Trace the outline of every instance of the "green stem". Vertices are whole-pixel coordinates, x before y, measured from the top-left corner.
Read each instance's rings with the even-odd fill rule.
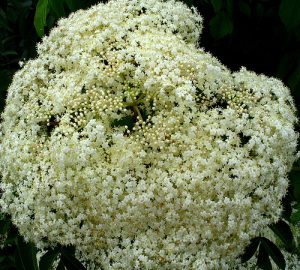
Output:
[[[141,99],[136,100],[136,99],[130,92],[130,94],[132,101],[132,105],[131,105],[134,111],[139,117],[139,119],[143,121],[143,118],[141,113],[137,105],[138,105],[138,101]]]
[[[137,114],[138,115],[140,120],[143,120],[142,114],[141,113],[138,107],[139,106],[133,105],[135,106],[132,106],[134,110]]]

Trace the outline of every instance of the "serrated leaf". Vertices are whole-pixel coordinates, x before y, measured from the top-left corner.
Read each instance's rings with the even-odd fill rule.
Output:
[[[216,16],[212,18],[209,24],[211,33],[214,38],[219,39],[224,37],[227,35],[232,33],[233,29],[233,22],[231,18],[229,18],[229,16],[223,12],[219,12],[221,13],[216,14]]]
[[[257,237],[253,239],[252,238],[251,242],[246,248],[243,255],[241,257],[241,262],[244,263],[248,261],[248,260],[252,258],[252,257],[255,253],[258,247],[259,243],[259,238]]]
[[[260,244],[257,260],[257,267],[264,270],[272,270],[272,267],[270,259],[267,252],[262,244]]]
[[[18,270],[38,270],[37,257],[36,258],[37,251],[36,247],[33,244],[29,243],[25,243],[23,239],[19,236],[16,241],[17,248],[15,252],[15,260],[16,266]]]
[[[42,270],[49,270],[53,269],[53,264],[57,258],[59,254],[59,250],[56,249],[52,250],[52,249],[48,251],[41,257],[39,264],[39,269]]]
[[[298,0],[282,0],[279,9],[279,15],[283,23],[286,27],[288,31],[292,31],[298,29],[296,28],[300,26],[300,15],[299,17],[300,11],[300,1]]]
[[[49,10],[48,5],[48,0],[39,0],[36,7],[36,10],[34,18],[34,25],[37,33],[41,38],[44,34],[44,28],[46,24],[46,20],[48,13]]]
[[[276,224],[273,224],[269,226],[273,232],[277,235],[282,242],[286,248],[287,250],[291,251],[294,247],[294,241],[292,232],[289,225],[284,221],[283,220],[279,220]]]
[[[268,239],[264,237],[262,237],[261,243],[264,247],[268,254],[273,260],[279,268],[280,269],[284,270],[286,266],[286,263],[283,255],[278,247],[272,242]]]

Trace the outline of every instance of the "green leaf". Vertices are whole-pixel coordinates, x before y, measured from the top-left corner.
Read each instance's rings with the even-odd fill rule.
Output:
[[[50,8],[53,12],[57,18],[60,18],[65,16],[64,4],[64,0],[50,0],[49,4]]]
[[[59,254],[59,250],[56,249],[52,250],[52,249],[48,251],[41,257],[39,264],[39,269],[42,270],[52,270],[53,268],[52,269],[53,264],[57,258]]]
[[[215,13],[216,13],[220,11],[222,7],[222,0],[211,0],[211,5],[212,3]]]
[[[8,30],[8,31],[13,32],[13,31],[8,25],[9,23],[7,19],[7,14],[2,10],[4,9],[0,9],[0,28],[2,28]]]
[[[15,265],[15,254],[11,254],[7,256],[7,258],[10,264],[11,263],[13,265]],[[16,248],[16,246],[13,247]]]
[[[224,37],[227,35],[232,33],[233,29],[233,23],[231,18],[223,12],[219,12],[221,13],[216,14],[216,16],[212,18],[209,24],[210,26],[210,31],[212,35],[215,39],[219,39]]]
[[[17,55],[17,52],[13,50],[6,50],[8,51],[1,52],[1,56],[4,56]]]
[[[248,260],[252,258],[252,257],[255,253],[258,247],[260,241],[258,237],[257,237],[253,239],[252,238],[251,242],[246,248],[243,255],[242,254],[241,259],[242,263],[244,263],[248,261]]]
[[[185,0],[184,3],[190,7],[192,7],[194,3],[193,2],[195,1],[191,0]]]
[[[46,24],[46,20],[48,13],[49,9],[48,8],[48,0],[39,0],[37,4],[36,9],[34,20],[34,25],[36,29],[37,34],[41,37],[44,35],[44,28]]]
[[[289,180],[290,178],[291,185],[293,188],[293,196],[294,196],[296,200],[300,202],[300,166],[295,164],[292,170],[289,175]],[[294,94],[296,94],[295,92]]]
[[[68,270],[86,270],[86,268],[82,265],[80,261],[75,258],[75,247],[71,246],[67,246],[69,247],[63,247],[61,253],[61,260],[63,263],[63,264],[67,269]]]
[[[269,225],[269,226],[273,232],[277,235],[282,242],[286,248],[286,249],[290,251],[293,250],[294,246],[294,241],[292,232],[289,225],[284,221],[283,220],[279,220],[276,224]]]
[[[295,70],[288,79],[288,84],[291,89],[295,88],[296,86],[300,81],[300,64],[298,64],[297,68]]]
[[[286,266],[286,263],[283,255],[278,247],[272,242],[269,239],[262,237],[261,243],[269,255],[280,269],[284,270]]]
[[[299,207],[296,212],[292,213],[291,218],[291,222],[295,224],[296,223],[300,222],[300,207]]]
[[[226,0],[226,4],[227,14],[228,14],[227,16],[229,15],[230,18],[232,18],[233,12],[233,0]]]
[[[244,2],[245,1],[240,1],[239,3],[239,7],[240,11],[246,15],[246,16],[250,17],[251,15],[251,9],[248,3]]]
[[[2,39],[1,43],[2,45],[6,45],[6,43],[10,42],[19,37],[17,36],[19,35],[11,35],[7,36],[7,37]]]
[[[298,211],[294,213],[291,215],[291,220],[293,223],[297,223],[300,222],[300,211]]]
[[[17,238],[17,233],[14,229],[10,229],[9,231],[8,229],[7,237],[5,241],[5,244],[8,245],[8,244],[12,245],[16,244]]]
[[[1,265],[0,268],[0,270],[10,270],[15,269],[10,265]]]
[[[2,111],[3,107],[4,107],[6,95],[6,91],[8,87],[11,82],[13,73],[13,71],[8,69],[2,69],[4,70],[0,70],[0,111]]]
[[[10,227],[10,222],[7,220],[0,220],[0,234],[6,234],[8,231]]]
[[[36,247],[33,244],[29,243],[25,243],[23,239],[19,236],[16,241],[17,248],[15,252],[15,258],[16,266],[18,270],[38,270],[37,257],[36,258],[37,251]]]
[[[281,57],[277,67],[277,76],[282,79],[290,74],[291,68],[293,66],[295,58],[296,59],[298,59],[298,55],[295,53],[289,52],[285,52]]]
[[[264,7],[261,3],[257,3],[256,8],[256,13],[258,18],[262,18],[264,15],[264,11],[265,13]]]
[[[260,244],[258,256],[257,261],[257,265],[260,269],[267,270],[272,270],[272,267],[270,259],[267,252],[262,244]]]
[[[282,0],[279,9],[279,15],[282,21],[286,27],[288,31],[290,31],[297,30],[300,24],[300,15],[299,17],[300,11],[300,1],[298,0]]]
[[[65,270],[65,268],[62,260],[60,260],[58,265],[56,269],[57,270]]]
[[[73,256],[67,253],[62,253],[62,257],[61,258],[63,262],[65,267],[69,270],[86,270],[86,269],[78,259],[77,259]]]
[[[75,11],[78,10],[83,7],[84,1],[70,0],[65,0],[65,1],[67,5],[70,9],[71,11]]]
[[[1,91],[8,87],[8,86],[11,81],[14,70],[5,69],[1,69],[3,70],[0,70],[0,83]],[[4,88],[4,89],[2,88],[3,86]]]

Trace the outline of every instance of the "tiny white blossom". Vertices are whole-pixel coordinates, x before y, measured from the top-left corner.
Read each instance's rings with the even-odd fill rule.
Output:
[[[198,47],[197,42],[202,29],[202,19],[195,9],[189,9],[179,1],[135,0],[113,0],[105,4],[99,4],[85,11],[81,10],[58,22],[58,26],[38,45],[38,57],[27,62],[15,75],[9,90],[0,131],[1,211],[9,214],[23,236],[41,248],[56,245],[75,245],[77,254],[93,269],[229,269],[253,237],[269,224],[277,220],[280,214],[281,202],[288,185],[287,175],[294,161],[298,135],[293,128],[296,122],[295,107],[288,89],[278,80],[250,72],[243,68],[238,72],[232,73],[215,58]]]

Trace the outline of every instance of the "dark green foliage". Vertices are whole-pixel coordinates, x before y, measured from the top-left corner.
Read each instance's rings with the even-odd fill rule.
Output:
[[[37,32],[40,37],[44,35],[44,28],[46,24],[46,22],[48,11],[48,5],[49,1],[47,0],[39,0],[37,5],[36,7],[36,11],[34,19],[34,24]]]
[[[300,17],[300,2],[296,0],[257,0],[259,1],[245,0],[230,1],[224,0],[214,0],[208,1],[203,0],[199,1],[189,1],[198,7],[204,18],[204,31],[201,40],[201,44],[230,68],[237,71],[241,66],[246,66],[248,69],[271,76],[279,77],[291,88],[292,92],[295,97],[298,105],[300,100],[300,71],[300,27],[299,23]]]
[[[65,267],[62,260],[60,260],[58,265],[56,269],[57,270],[65,270]]]
[[[257,266],[259,269],[268,270],[272,270],[272,267],[270,259],[266,250],[262,245],[260,245],[258,255],[257,262]]]
[[[257,237],[253,239],[252,238],[251,242],[246,248],[243,255],[241,257],[241,262],[244,263],[246,262],[253,257],[258,247],[260,242],[260,238],[258,237]]]
[[[196,6],[204,18],[204,31],[201,38],[201,46],[209,51],[231,69],[236,70],[243,66],[260,73],[280,78],[290,88],[295,100],[298,111],[300,103],[300,0],[184,0],[190,6]],[[22,60],[27,60],[36,56],[36,44],[56,23],[59,18],[68,16],[70,12],[96,4],[98,0],[0,0],[0,113],[3,109],[5,104],[6,91],[12,79],[13,74],[19,69],[18,62]],[[0,220],[0,234],[5,237],[5,245],[0,251],[0,270],[25,269],[36,270],[34,269],[49,270],[55,260],[59,259],[58,270],[79,269],[86,269],[74,256],[74,247],[59,247],[48,249],[41,259],[38,266],[36,260],[36,248],[31,244],[24,241],[12,224],[9,217],[1,215]],[[290,184],[288,192],[283,201],[284,210],[282,214],[282,220],[270,227],[277,236],[283,248],[290,252],[300,254],[300,247],[295,244],[292,226],[300,222],[300,163],[298,162],[294,167],[290,175]],[[271,264],[272,259],[280,269],[285,269],[285,262],[280,250],[275,244],[263,237],[257,237],[252,240],[241,259],[244,263],[256,254],[258,259],[257,266],[262,269],[272,269]],[[134,117],[127,117],[111,124],[116,127],[127,125],[131,129],[134,123]],[[241,144],[246,144],[248,139],[242,133]]]
[[[218,39],[222,38],[232,33],[234,27],[232,14],[233,16],[233,0],[225,0],[227,1],[219,0],[212,0],[211,3],[213,7],[215,14],[213,18],[211,19],[209,24],[210,28],[210,32],[213,38]]]
[[[70,13],[79,9],[88,7],[92,4],[94,4],[98,2],[96,1],[89,1],[67,0],[38,0],[36,7],[35,15],[34,19],[34,23],[38,36],[41,37],[44,35],[44,29],[47,25],[47,17],[48,15],[54,17],[54,20],[56,20]],[[50,23],[50,28],[52,25],[52,23]]]
[[[17,269],[24,270],[38,270],[37,258],[36,256],[37,252],[37,248],[33,245],[29,243],[24,242],[23,238],[19,236],[18,236],[16,240],[16,247],[17,247],[15,251],[15,264]]]
[[[292,214],[290,218],[291,218],[291,222],[295,224],[299,223],[300,221],[300,203],[298,203],[294,208],[297,210]]]
[[[62,247],[58,246],[52,249],[50,247],[46,252],[41,258],[38,265],[36,254],[37,254],[37,248],[31,243],[25,242],[23,238],[19,235],[17,229],[13,225],[10,220],[9,216],[0,215],[0,233],[1,237],[6,235],[4,246],[0,251],[0,270],[52,270],[53,263],[60,258],[59,269],[85,270],[85,268],[75,257],[75,248],[70,246],[66,247]]]
[[[282,242],[284,246],[288,251],[292,251],[295,247],[293,236],[293,234],[290,227],[285,221],[281,220],[278,221],[278,222],[269,226],[273,232],[277,235]]]
[[[218,13],[211,19],[210,24],[210,28],[212,36],[217,39],[222,38],[227,35],[232,33],[233,29],[233,23],[231,19],[227,16],[225,12],[222,11]]]
[[[65,266],[67,270],[85,270],[85,268],[80,261],[77,260],[74,255],[75,252],[76,251],[70,248],[62,248],[61,255],[61,260],[64,265]]]
[[[285,260],[283,255],[277,246],[272,242],[266,238],[262,238],[261,243],[261,248],[264,248],[266,252],[272,259],[275,262],[279,269],[283,269],[284,270],[286,266]]]
[[[297,0],[282,0],[280,5],[279,12],[280,17],[282,21],[285,25],[287,30],[292,32],[293,31],[299,31],[300,23],[300,8],[299,1]]]
[[[60,18],[65,16],[64,1],[60,0],[53,0],[49,2],[49,7],[51,11],[52,9],[52,11],[56,17],[56,18]]]
[[[58,257],[60,252],[59,253],[59,249],[49,249],[41,258],[39,264],[39,266],[40,270],[52,270],[52,266],[55,261]]]
[[[241,256],[241,260],[243,264],[253,257],[256,252],[257,254],[257,262],[256,264],[258,268],[265,270],[272,270],[271,262],[271,258],[272,259],[279,269],[283,269],[284,270],[286,266],[286,263],[283,255],[278,247],[272,242],[268,239],[264,237],[257,237],[251,240],[251,242],[245,250],[243,255]]]

